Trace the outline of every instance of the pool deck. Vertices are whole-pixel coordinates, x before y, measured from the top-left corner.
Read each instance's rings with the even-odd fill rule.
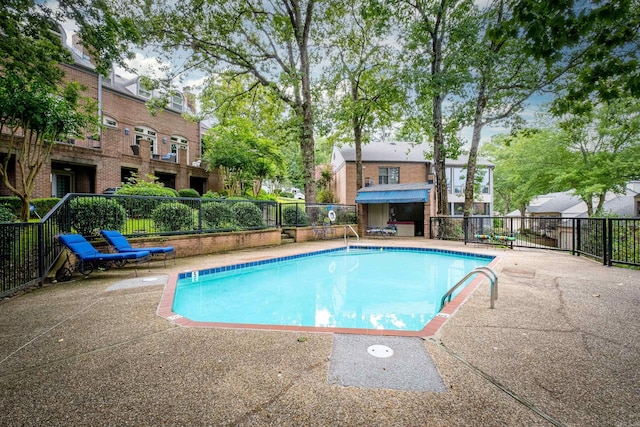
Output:
[[[550,425],[585,426],[640,426],[640,271],[604,266],[583,257],[552,251],[496,248],[430,240],[390,238],[382,240],[362,239],[362,243],[436,248],[497,255],[501,258],[495,267],[499,277],[499,297],[494,310],[489,309],[489,287],[485,279],[434,335],[420,340],[433,360],[446,388],[445,392],[410,391],[380,388],[345,387],[328,382],[333,333],[184,327],[157,315],[167,277],[181,272],[341,246],[342,240],[290,244],[279,247],[181,259],[165,268],[160,260],[139,269],[136,279],[132,267],[92,273],[86,280],[77,274],[71,282],[53,284],[0,302],[0,426],[80,425],[191,426],[207,425],[260,426],[449,426],[454,425],[511,426]]]

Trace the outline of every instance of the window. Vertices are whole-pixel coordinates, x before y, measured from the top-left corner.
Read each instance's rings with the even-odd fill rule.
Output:
[[[399,167],[379,167],[379,184],[395,184],[399,183]]]
[[[182,111],[183,107],[183,100],[182,95],[178,93],[174,93],[171,97],[170,102],[170,108],[171,108],[177,111]]]
[[[453,190],[454,194],[462,196],[463,194],[464,196],[466,177],[466,169],[459,167],[451,167],[452,173],[452,178]]]
[[[487,203],[478,202],[473,204],[472,216],[490,216],[490,205],[491,204]],[[451,213],[452,216],[464,216],[464,203],[453,203]]]
[[[479,182],[480,186],[479,190],[480,194],[490,194],[490,168],[479,166],[476,172],[476,177]]]
[[[171,153],[175,153],[175,161],[179,163],[179,150],[188,150],[188,141],[186,138],[176,135],[170,137],[171,143]]]
[[[638,201],[636,201],[636,215],[639,216],[640,216],[640,200]]]
[[[135,127],[135,144],[140,145],[142,141],[147,141],[150,145],[150,149],[151,155],[157,154],[156,133],[155,131],[149,128],[143,127]]]
[[[448,194],[453,194],[457,196],[464,196],[466,181],[466,168],[462,167],[449,167],[447,170],[447,178]],[[475,177],[475,192],[478,194],[490,194],[490,169],[482,166],[477,167]]]
[[[148,82],[147,82],[142,79],[138,79],[137,90],[137,95],[141,97],[146,99],[150,99],[152,96],[152,92],[151,88],[148,84]]]
[[[105,116],[103,118],[103,125],[107,127],[113,128],[117,128],[117,121],[111,117]]]

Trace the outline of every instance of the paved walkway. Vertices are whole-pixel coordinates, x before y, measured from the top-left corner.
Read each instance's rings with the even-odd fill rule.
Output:
[[[93,273],[89,278],[48,285],[29,293],[0,302],[0,426],[84,425],[185,426],[213,425],[272,426],[518,426],[543,425],[592,426],[640,426],[640,271],[605,267],[587,259],[556,252],[533,250],[504,250],[420,239],[387,239],[376,243],[435,247],[501,255],[498,267],[500,293],[494,311],[489,309],[489,289],[484,281],[435,336],[421,341],[443,380],[446,392],[346,387],[328,381],[334,334],[191,328],[180,327],[156,315],[166,274],[271,256],[276,256],[340,245],[342,241],[318,242],[178,260],[176,265],[154,262],[150,272],[143,268],[138,273],[148,286],[125,286],[134,277],[132,268]]]

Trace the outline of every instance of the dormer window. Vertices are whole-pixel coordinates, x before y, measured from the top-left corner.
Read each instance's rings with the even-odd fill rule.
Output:
[[[138,86],[138,96],[139,96],[146,99],[150,99],[151,97],[151,91],[148,90],[143,88],[140,86]]]
[[[146,99],[151,99],[152,95],[152,89],[151,85],[148,80],[149,79],[139,78],[137,84],[137,92],[138,96],[139,96]]]
[[[178,93],[175,93],[171,96],[170,101],[170,108],[177,111],[182,111],[183,109],[183,99],[182,95]]]

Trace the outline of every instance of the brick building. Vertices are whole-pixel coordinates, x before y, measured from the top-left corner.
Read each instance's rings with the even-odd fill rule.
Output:
[[[88,56],[76,42],[71,49],[74,57],[74,64],[61,64],[67,81],[76,81],[85,87],[84,94],[96,101],[102,125],[97,133],[89,132],[83,138],[60,141],[54,146],[50,162],[44,165],[37,179],[37,183],[32,197],[61,197],[70,192],[87,193],[101,193],[108,188],[119,187],[133,172],[144,178],[150,174],[156,176],[167,187],[178,189],[192,188],[202,194],[209,190],[216,191],[221,187],[217,173],[207,171],[201,161],[201,124],[187,120],[181,115],[188,110],[193,111],[193,102],[186,93],[174,93],[165,109],[152,116],[145,103],[155,95],[152,91],[146,90],[139,77],[125,79],[113,73],[109,76],[98,75]],[[20,177],[14,161],[9,169],[13,183],[19,183]],[[0,183],[0,195],[11,195],[8,189]],[[66,41],[66,35],[62,32],[61,37]],[[0,158],[7,155],[0,152]]]
[[[334,174],[334,190],[339,203],[358,204],[360,224],[364,233],[366,227],[378,229],[393,225],[397,230],[397,234],[403,236],[422,236],[429,237],[429,218],[435,215],[434,169],[431,161],[426,158],[430,148],[425,145],[415,145],[404,142],[381,142],[366,144],[362,148],[363,188],[356,188],[356,156],[354,146],[334,147],[331,160]],[[449,207],[452,215],[457,216],[463,215],[466,156],[445,161],[447,178]],[[490,216],[493,209],[492,185],[493,165],[478,158],[479,191],[474,204],[473,216]]]

